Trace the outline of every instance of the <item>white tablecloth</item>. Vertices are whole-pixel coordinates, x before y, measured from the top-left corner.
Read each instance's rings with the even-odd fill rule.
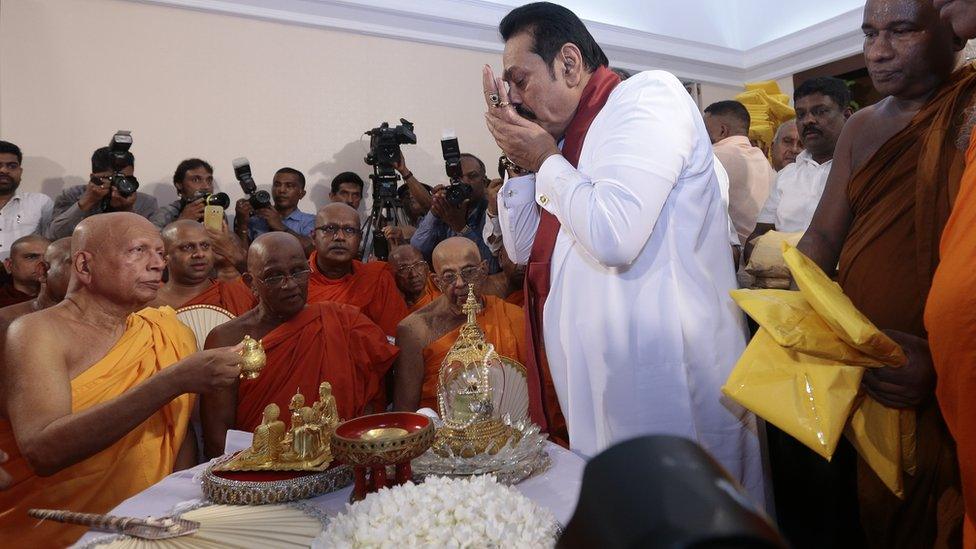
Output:
[[[580,490],[585,461],[577,455],[550,442],[547,447],[552,463],[547,471],[524,481],[516,486],[518,490],[541,506],[547,507],[564,526],[569,521],[575,508]],[[191,469],[175,473],[122,503],[111,511],[111,515],[131,517],[163,516],[169,514],[177,504],[202,500],[201,485],[192,479],[201,473],[208,464],[202,464]],[[352,486],[308,501],[332,516],[344,510],[352,490]],[[228,431],[226,446],[228,452],[235,452],[250,445],[251,433],[237,431]],[[89,532],[76,543],[76,548],[105,533]]]

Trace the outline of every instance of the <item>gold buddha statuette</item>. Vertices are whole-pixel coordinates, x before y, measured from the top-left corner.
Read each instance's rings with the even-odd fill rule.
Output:
[[[266,363],[266,355],[260,340],[252,339],[249,335],[245,335],[243,342],[244,347],[240,354],[242,358],[240,363],[241,371],[241,379],[246,379],[251,380],[257,378],[264,367]]]

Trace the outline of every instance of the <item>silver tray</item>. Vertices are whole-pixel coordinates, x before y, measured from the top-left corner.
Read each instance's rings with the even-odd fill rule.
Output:
[[[204,498],[214,503],[233,505],[258,505],[282,503],[315,497],[342,489],[353,483],[352,469],[348,466],[343,465],[320,472],[291,479],[264,482],[258,481],[240,481],[227,479],[214,474],[213,468],[231,459],[232,455],[227,455],[217,460],[208,467],[202,477],[202,489]]]

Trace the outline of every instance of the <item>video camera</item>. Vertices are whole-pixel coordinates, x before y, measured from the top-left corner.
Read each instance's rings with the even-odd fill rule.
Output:
[[[132,164],[127,159],[129,150],[133,143],[130,131],[119,130],[113,137],[108,147],[112,158],[112,167],[113,173],[110,177],[110,184],[117,189],[119,195],[126,198],[135,194],[140,185],[134,176],[125,175],[122,170]]]
[[[441,141],[443,155],[445,162],[445,169],[451,184],[445,189],[445,197],[449,204],[455,207],[459,207],[467,200],[471,198],[473,191],[472,185],[461,182],[463,171],[461,165],[461,154],[457,137],[451,134],[446,134]]]
[[[374,167],[374,174],[369,177],[373,182],[373,201],[382,200],[395,201],[397,197],[396,190],[397,175],[395,169],[395,165],[400,159],[402,155],[400,148],[400,144],[416,144],[417,140],[414,131],[414,125],[406,119],[401,118],[398,126],[392,127],[385,121],[378,127],[364,133],[371,136],[370,143],[370,148],[364,160],[368,164]]]
[[[254,210],[272,207],[272,199],[270,193],[264,190],[258,190],[255,182],[252,176],[250,167],[247,158],[241,157],[233,161],[234,172],[243,192],[248,196],[248,201]]]

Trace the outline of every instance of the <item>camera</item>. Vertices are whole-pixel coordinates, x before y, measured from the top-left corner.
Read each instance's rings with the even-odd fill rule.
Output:
[[[110,177],[110,184],[117,189],[120,196],[127,198],[135,194],[140,185],[134,176],[127,176],[121,171],[132,163],[127,160],[128,152],[133,143],[130,131],[119,130],[115,134],[109,144],[109,150],[112,157],[112,167],[113,173]]]
[[[364,133],[370,136],[370,148],[364,160],[368,164],[374,167],[374,174],[369,177],[373,180],[373,199],[381,201],[395,201],[397,197],[396,190],[397,175],[394,167],[401,157],[400,144],[416,144],[416,136],[414,132],[414,125],[406,119],[401,118],[398,126],[392,127],[385,121],[378,127]]]
[[[248,196],[248,200],[253,209],[257,210],[259,209],[272,207],[272,201],[270,193],[264,190],[258,190],[255,182],[252,176],[248,159],[243,157],[238,158],[233,161],[234,172],[243,192]]]
[[[181,208],[189,204],[203,198],[205,206],[217,206],[225,210],[230,206],[230,199],[228,195],[222,192],[211,194],[204,191],[200,191],[191,197],[185,197],[181,198]]]
[[[449,135],[442,138],[441,143],[444,160],[446,173],[449,178],[451,183],[445,190],[445,197],[449,204],[455,207],[461,207],[464,201],[470,199],[474,190],[471,185],[461,182],[461,178],[463,173],[461,165],[461,153],[459,147],[458,140],[454,135]]]

